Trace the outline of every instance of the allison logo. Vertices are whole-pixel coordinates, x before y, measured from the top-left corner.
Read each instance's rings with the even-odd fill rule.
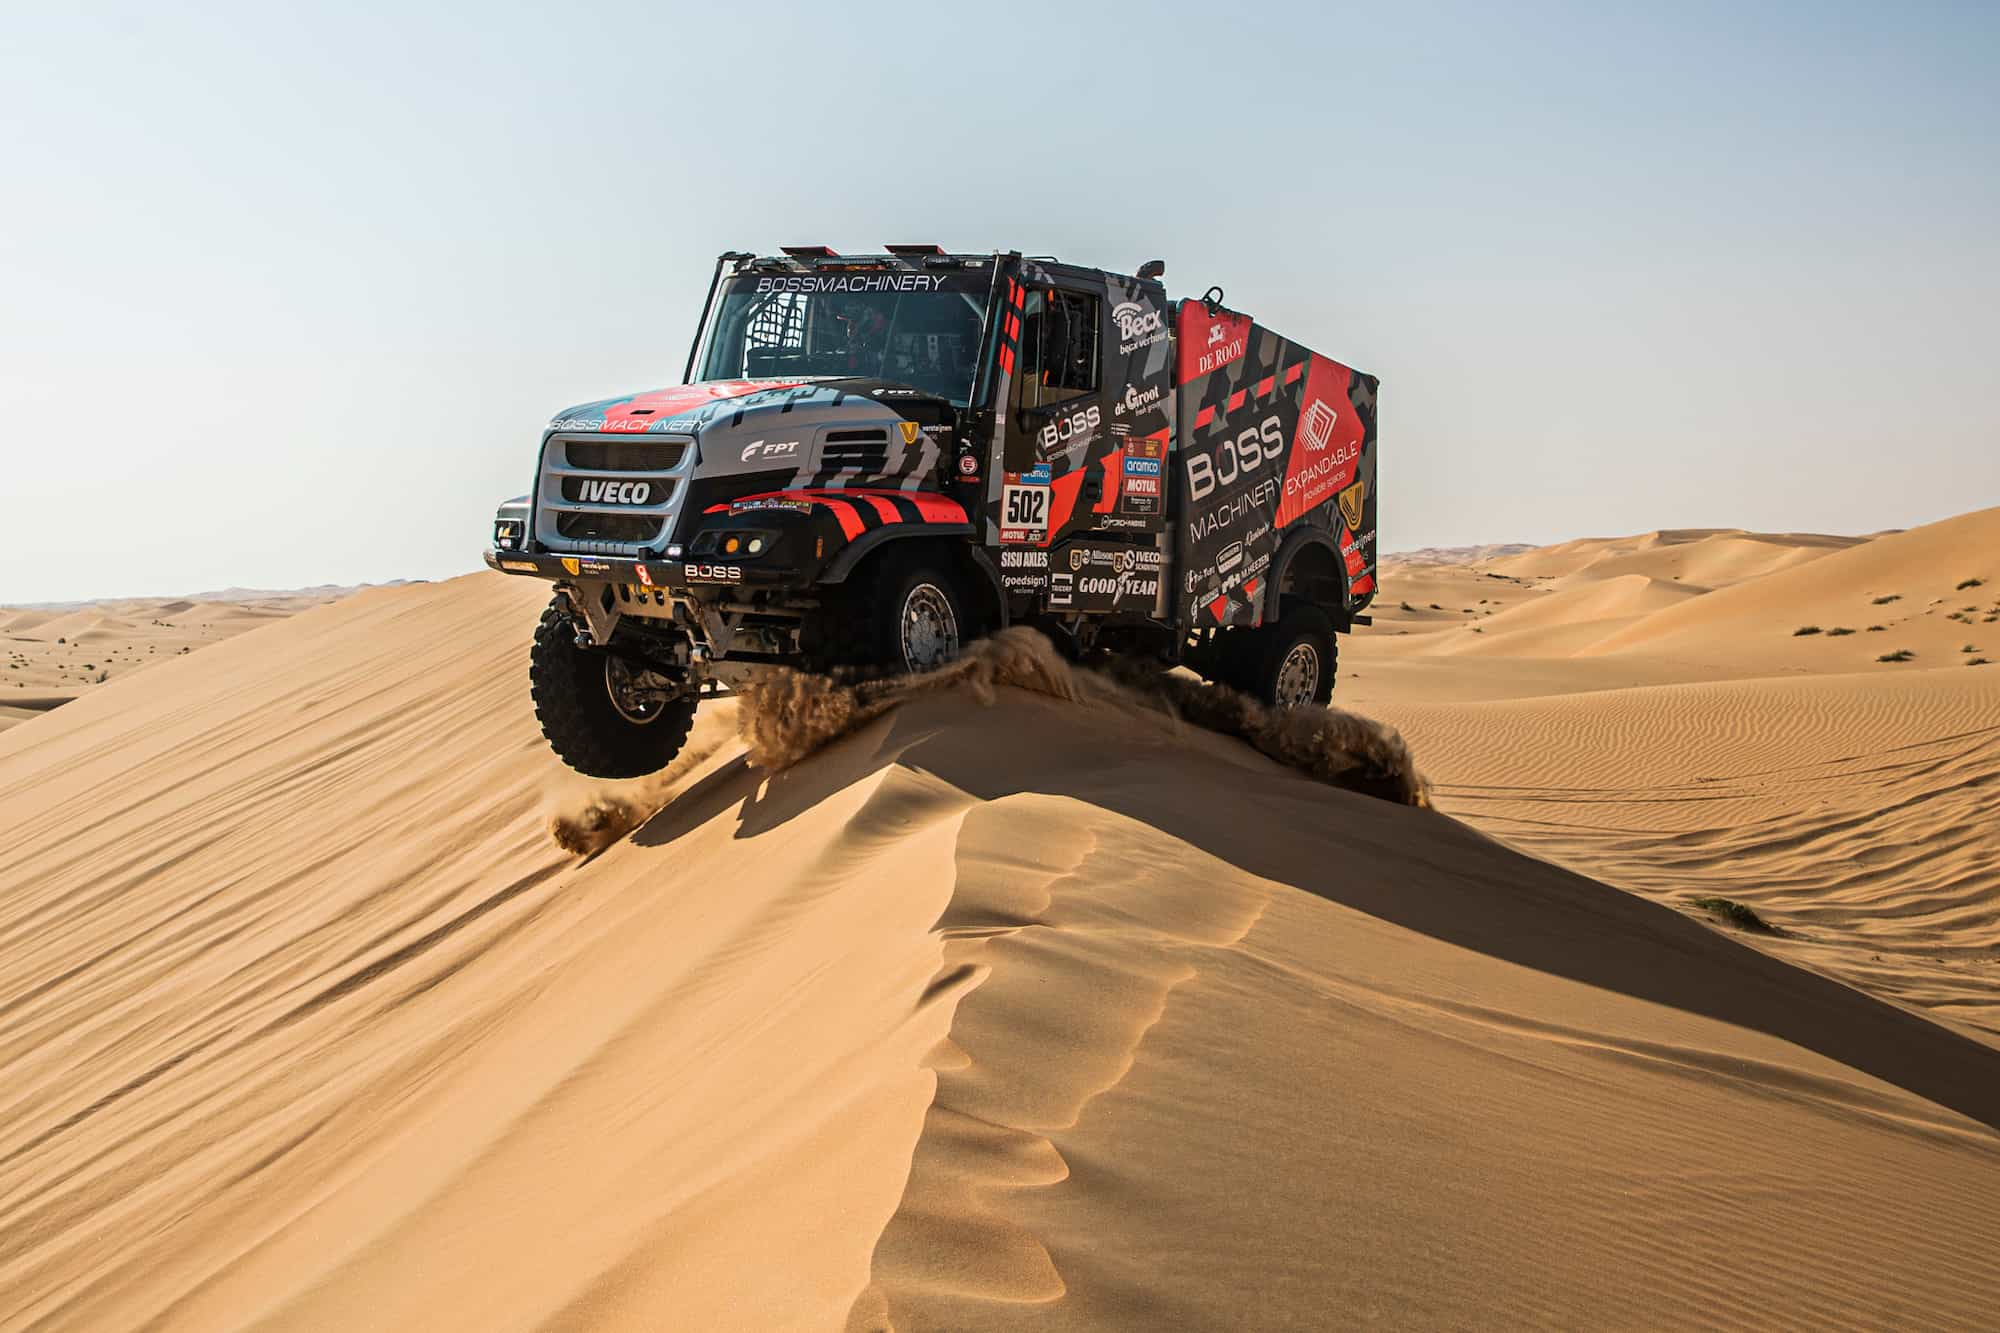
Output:
[[[629,505],[646,505],[652,500],[652,486],[649,482],[584,479],[576,486],[576,494],[570,498],[581,502]]]

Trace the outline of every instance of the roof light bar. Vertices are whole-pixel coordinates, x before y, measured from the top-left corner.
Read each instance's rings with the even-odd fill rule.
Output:
[[[946,253],[942,247],[933,243],[921,244],[889,244],[884,247],[888,253],[901,256],[940,256]]]

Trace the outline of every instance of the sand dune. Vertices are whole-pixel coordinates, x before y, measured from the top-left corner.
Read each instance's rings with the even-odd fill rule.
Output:
[[[114,678],[119,678],[329,600],[346,590],[329,589],[326,593],[275,594],[240,602],[145,598],[118,599],[65,608],[0,609],[0,732]]]
[[[1966,642],[2000,651],[2000,528],[1999,507],[1875,539],[1654,614],[1593,647],[1593,651],[1674,655],[1772,669],[1794,666],[1817,670],[1854,670],[1895,649],[1910,649],[1921,664],[1952,662]],[[1837,642],[1820,635],[1795,635],[1795,629],[1807,626],[1864,630]]]
[[[2000,839],[1993,822],[2000,795],[2000,672],[1940,670],[1894,680],[1865,675],[1651,687],[1546,698],[1390,710],[1438,776],[1438,803],[1512,844],[1694,912],[1692,898],[1720,895],[1748,904],[1786,935],[1764,943],[1771,951],[1923,1010],[2000,1046]]]
[[[1411,1325],[1793,1323],[1973,1326],[2000,1301],[2000,1053],[1968,1034],[1744,944],[1713,924],[1505,848],[1446,816],[1331,789],[1209,732],[1012,689],[922,694],[777,776],[748,767],[725,706],[704,717],[698,762],[639,798],[665,808],[601,853],[579,861],[549,841],[546,816],[595,797],[556,769],[535,734],[521,677],[537,589],[484,574],[442,585],[367,592],[106,685],[0,742],[0,1083],[0,1320],[10,1327],[1305,1328],[1369,1317]],[[1409,717],[1459,809],[1479,782],[1612,783],[1651,715],[1639,704],[1543,736],[1516,702]],[[1715,770],[1751,819],[1788,747],[1756,726],[1707,738],[1743,753]],[[1799,700],[1804,757],[1857,788],[1870,780],[1842,752],[1840,682]],[[1934,729],[1986,701],[1984,677],[1961,671],[1948,694],[1879,725]],[[1976,803],[1992,752],[1963,741],[1944,763]],[[1671,785],[1687,760],[1664,756],[1623,780]],[[1919,807],[1941,832],[1963,806]]]
[[[1731,585],[1801,564],[1857,544],[1865,539],[1811,534],[1769,534],[1730,529],[1662,530],[1630,538],[1582,539],[1494,560],[1487,567],[1507,574],[1570,583],[1616,578],[1635,574],[1668,581],[1681,581],[1705,589]]]

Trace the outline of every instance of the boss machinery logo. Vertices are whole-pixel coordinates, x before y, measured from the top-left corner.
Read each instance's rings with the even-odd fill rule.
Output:
[[[1187,453],[1184,457],[1190,500],[1201,501],[1220,486],[1226,487],[1235,483],[1239,477],[1255,472],[1267,462],[1282,456],[1284,440],[1280,419],[1272,414],[1257,425],[1245,428],[1234,437],[1220,440],[1212,454]]]
[[[1044,460],[1092,438],[1102,422],[1101,409],[1094,403],[1083,409],[1052,421],[1041,429],[1037,437],[1038,453]]]

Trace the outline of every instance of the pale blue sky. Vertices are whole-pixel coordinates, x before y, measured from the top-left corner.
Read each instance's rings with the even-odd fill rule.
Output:
[[[805,241],[856,251],[903,239],[1040,253],[1127,269],[1162,256],[1176,295],[1222,283],[1233,305],[1382,379],[1382,525],[1386,549],[1714,525],[1867,532],[2000,501],[2000,11],[1989,5],[1036,5],[485,5],[471,6],[7,6],[0,34],[0,420],[5,422],[3,601],[452,575],[475,566],[495,501],[526,490],[540,423],[566,404],[677,381],[715,253]]]

